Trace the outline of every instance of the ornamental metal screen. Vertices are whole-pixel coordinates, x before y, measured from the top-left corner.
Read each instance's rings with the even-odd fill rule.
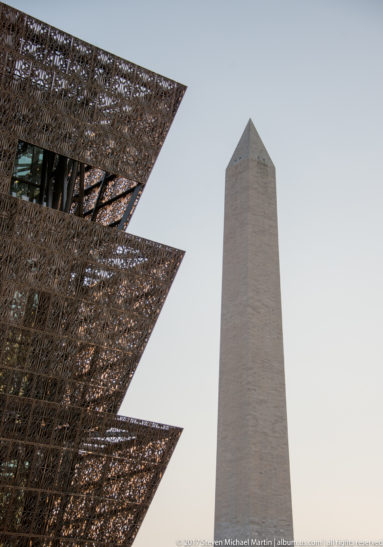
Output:
[[[116,415],[181,261],[184,252],[124,232],[137,203],[184,92],[184,86],[114,56],[0,3],[0,462],[0,546],[92,546],[131,545],[182,430],[177,428]]]
[[[2,153],[0,160],[0,187],[5,193],[9,193],[9,178],[12,174],[19,139],[70,159],[129,180],[133,184],[145,185],[185,91],[185,86],[111,54],[16,10],[0,3],[0,145]]]

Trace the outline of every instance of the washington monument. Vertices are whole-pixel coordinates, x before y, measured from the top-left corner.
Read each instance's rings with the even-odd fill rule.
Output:
[[[244,540],[251,538],[262,540],[281,538],[291,541],[293,537],[286,407],[281,311],[276,196],[275,168],[251,120],[249,121],[226,170],[224,246],[221,330],[217,463],[215,515],[215,540],[230,538]]]

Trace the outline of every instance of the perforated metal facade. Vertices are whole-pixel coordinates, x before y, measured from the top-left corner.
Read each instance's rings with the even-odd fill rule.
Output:
[[[181,432],[179,428],[121,417],[117,413],[183,256],[182,251],[122,232],[138,200],[184,92],[183,86],[96,48],[0,3],[0,109],[0,263],[0,546],[131,545]],[[70,191],[62,192],[55,209],[49,208],[48,189],[35,200],[25,194],[22,200],[10,195],[15,178],[15,162],[20,141],[53,153],[68,167],[65,175],[70,188],[70,169],[78,169],[72,179],[72,193],[87,197],[102,178],[97,173],[108,172],[91,205],[74,200],[73,207],[64,207]],[[80,178],[99,178],[84,186]]]
[[[133,185],[145,185],[186,89],[183,85],[113,55],[5,5],[0,2],[0,74],[1,86],[0,109],[0,144],[2,153],[0,160],[0,189],[7,193],[15,159],[17,143],[21,140],[120,177],[120,181],[113,189],[113,197],[122,194]]]

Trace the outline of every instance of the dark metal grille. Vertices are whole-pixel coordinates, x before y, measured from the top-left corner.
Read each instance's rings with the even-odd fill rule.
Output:
[[[0,330],[3,342],[1,350],[3,374],[0,384],[0,392],[6,392],[23,382],[23,389],[31,396],[67,404],[84,405],[90,408],[111,412],[117,411],[158,316],[183,255],[182,251],[114,230],[107,230],[98,224],[85,222],[82,219],[0,194],[0,253],[1,257]]]
[[[64,408],[60,405],[8,396],[0,396],[0,403],[3,407],[0,443],[0,479],[2,485],[0,495],[0,545],[65,545],[68,541],[72,545],[131,545],[180,434],[179,429],[74,407]],[[74,417],[77,423],[73,426],[69,426]]]
[[[185,91],[184,86],[104,51],[5,5],[0,2],[0,84],[1,88],[0,107],[0,190],[8,192],[18,141],[23,141],[86,165],[96,166],[106,172],[128,180],[133,185],[145,185]],[[108,225],[121,220],[121,211],[115,203],[106,214],[105,208],[102,223]],[[136,193],[134,207],[139,197]]]
[[[72,545],[131,545],[180,433],[181,429],[138,421],[111,414],[117,412],[182,258],[183,252],[84,220],[75,216],[0,194],[1,265],[0,272],[0,405],[2,409],[0,429],[0,545],[31,545],[27,540],[35,539],[38,545],[65,544],[70,540]]]
[[[0,3],[0,546],[38,547],[131,545],[181,432],[179,428],[122,417],[116,414],[157,319],[184,252],[124,232],[185,90],[181,85],[114,56]]]

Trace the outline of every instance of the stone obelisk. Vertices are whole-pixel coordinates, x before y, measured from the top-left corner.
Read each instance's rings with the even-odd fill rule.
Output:
[[[224,244],[221,330],[217,460],[215,517],[215,539],[260,540],[283,538],[290,542],[293,538],[286,405],[281,310],[275,172],[274,166],[251,120],[249,121],[226,170]]]

